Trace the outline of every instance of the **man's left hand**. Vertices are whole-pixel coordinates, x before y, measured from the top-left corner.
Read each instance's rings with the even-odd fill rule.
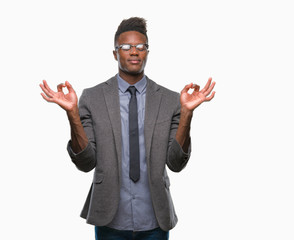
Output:
[[[192,111],[196,108],[202,103],[206,101],[210,101],[214,96],[215,95],[215,91],[211,92],[215,86],[215,82],[212,82],[212,78],[209,78],[208,81],[203,89],[199,91],[200,87],[198,85],[191,83],[185,86],[183,90],[181,92],[180,100],[182,108],[184,108],[188,110],[188,111]],[[190,94],[188,93],[189,89],[194,89],[192,93]]]

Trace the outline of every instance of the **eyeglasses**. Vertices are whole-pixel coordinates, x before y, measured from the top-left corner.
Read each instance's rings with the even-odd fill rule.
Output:
[[[135,45],[127,44],[121,44],[123,45],[116,46],[115,49],[117,52],[119,48],[120,50],[120,48],[125,51],[128,51],[133,47],[137,48],[135,49],[139,51],[144,51],[148,49],[149,45],[147,44],[139,44]]]

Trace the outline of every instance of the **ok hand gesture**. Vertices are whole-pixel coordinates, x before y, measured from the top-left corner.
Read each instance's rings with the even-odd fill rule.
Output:
[[[39,84],[44,93],[41,93],[42,97],[48,102],[52,102],[57,104],[62,108],[68,112],[75,110],[77,107],[78,99],[76,94],[70,83],[67,80],[63,85],[63,83],[58,85],[57,88],[57,92],[54,92],[49,86],[45,80],[43,80],[43,84]],[[65,86],[68,90],[68,94],[64,94],[63,90],[62,90]]]
[[[203,89],[199,91],[199,86],[195,84],[192,83],[185,86],[183,90],[181,92],[180,100],[182,107],[186,108],[187,110],[192,111],[205,101],[209,101],[214,97],[215,93],[216,92],[212,92],[212,94],[210,94],[213,89],[215,85],[215,81],[211,83],[212,79],[213,78],[209,78],[208,81]],[[190,94],[188,92],[189,88],[190,90],[191,88],[195,90]]]

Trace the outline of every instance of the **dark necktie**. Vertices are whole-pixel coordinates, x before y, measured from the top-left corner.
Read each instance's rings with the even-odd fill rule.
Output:
[[[136,92],[136,88],[133,86],[129,86],[128,90],[131,94],[131,98],[129,104],[129,132],[130,162],[130,168],[129,175],[133,182],[137,182],[139,180],[140,176],[140,163],[139,144],[138,123],[137,105]]]

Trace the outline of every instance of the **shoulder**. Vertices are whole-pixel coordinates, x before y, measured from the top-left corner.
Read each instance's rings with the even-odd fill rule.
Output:
[[[93,95],[98,96],[96,95],[102,93],[103,89],[109,87],[115,87],[117,85],[116,76],[114,76],[109,79],[108,80],[98,84],[92,87],[86,88],[84,89],[82,95],[91,96]]]
[[[163,97],[168,98],[174,99],[177,100],[179,99],[180,95],[178,92],[171,90],[159,84],[158,84],[154,81],[147,77],[149,91],[157,91],[163,95]]]

